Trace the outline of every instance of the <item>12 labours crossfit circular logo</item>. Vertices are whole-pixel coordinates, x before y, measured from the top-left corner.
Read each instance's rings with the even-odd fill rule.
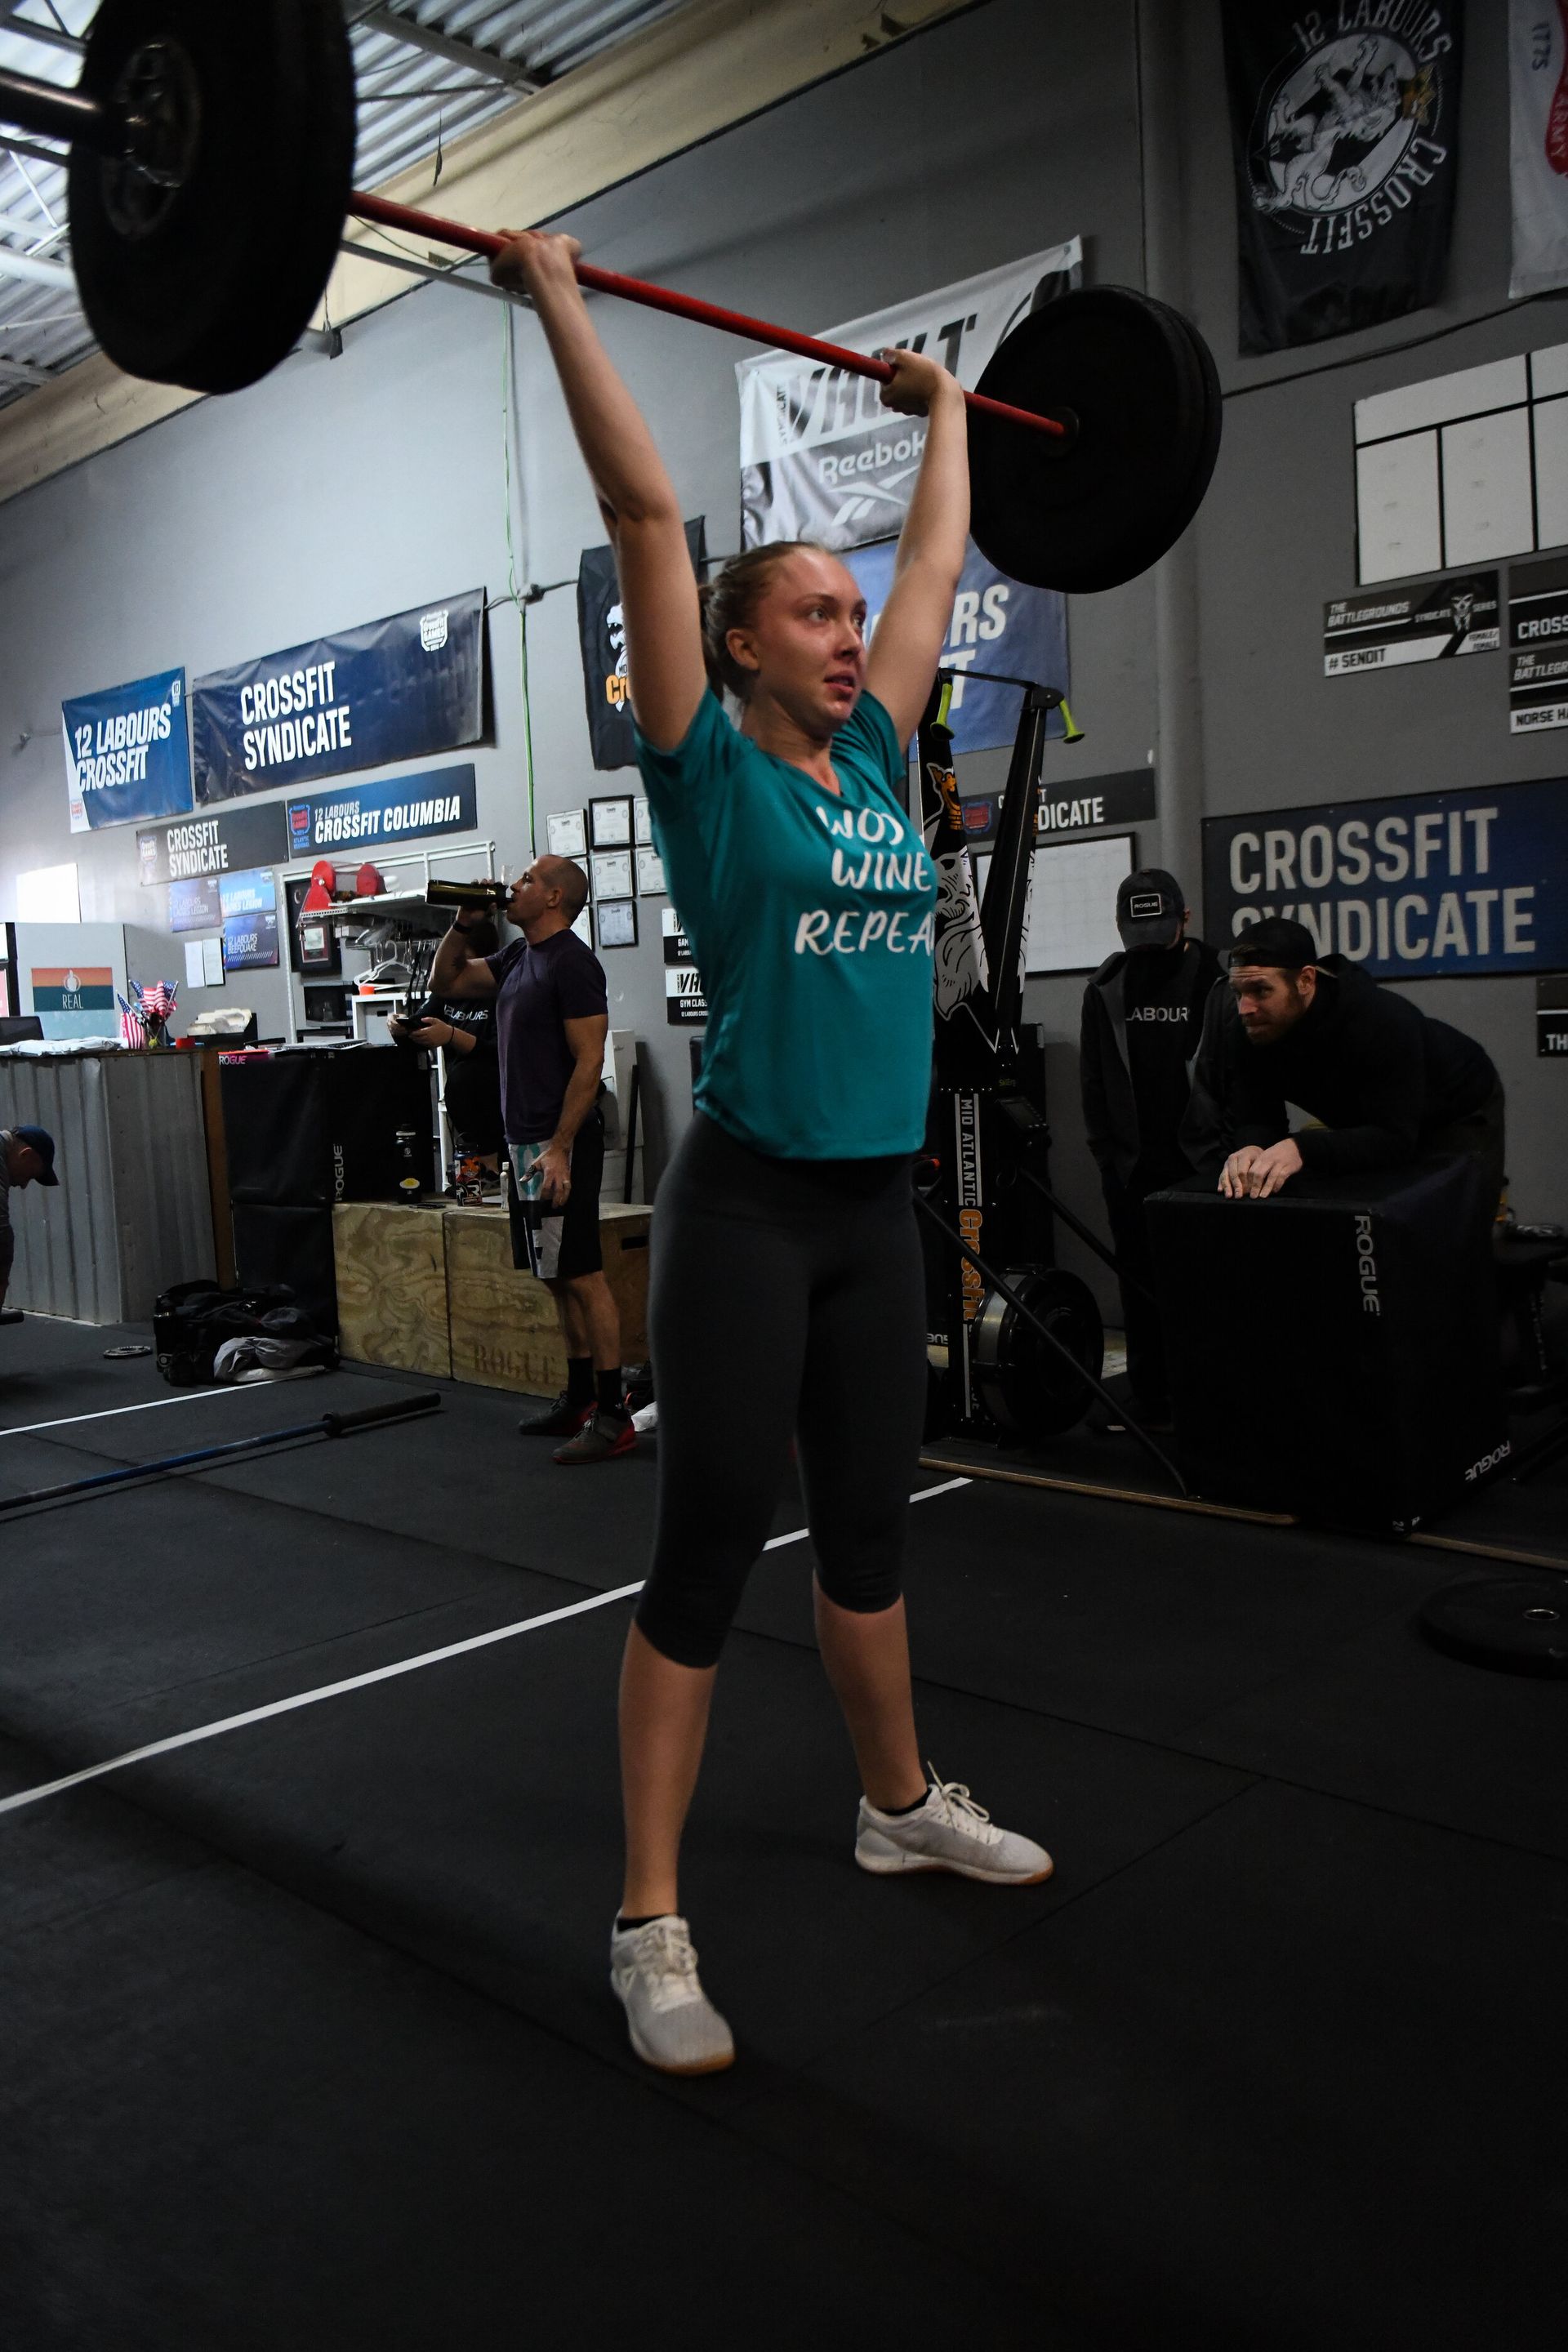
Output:
[[[1448,95],[1446,62],[1453,47],[1443,7],[1429,0],[1342,0],[1337,10],[1308,10],[1293,22],[1289,49],[1261,91],[1250,147],[1251,199],[1258,211],[1301,234],[1300,253],[1305,257],[1342,253],[1368,241],[1403,215],[1448,161],[1450,148],[1440,135]]]

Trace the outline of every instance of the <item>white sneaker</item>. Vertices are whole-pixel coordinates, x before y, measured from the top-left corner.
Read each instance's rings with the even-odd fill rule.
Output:
[[[671,2074],[693,2075],[728,2069],[734,2060],[734,2046],[729,2026],[703,1994],[697,1973],[697,1958],[685,1918],[666,1914],[637,1928],[612,1931],[611,1983],[626,2009],[631,2043],[637,2055],[650,2065]]]
[[[1042,1846],[1019,1834],[998,1829],[983,1808],[974,1803],[966,1786],[942,1782],[930,1766],[931,1783],[925,1802],[912,1812],[889,1815],[861,1798],[855,1857],[861,1869],[887,1875],[908,1871],[943,1870],[989,1883],[1026,1885],[1050,1877],[1055,1864]]]

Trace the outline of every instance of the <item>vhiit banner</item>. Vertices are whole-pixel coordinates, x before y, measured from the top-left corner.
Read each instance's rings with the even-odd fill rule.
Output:
[[[1568,10],[1563,0],[1510,0],[1509,36],[1510,93],[1510,170],[1512,205],[1512,265],[1510,291],[1517,299],[1568,286]]]
[[[191,811],[192,792],[184,671],[179,668],[61,703],[72,833]]]
[[[925,422],[884,408],[878,382],[802,358],[774,354],[739,362],[743,538],[746,545],[803,537],[840,551],[898,535],[924,446]],[[822,338],[868,354],[895,343],[930,352],[972,390],[1005,335],[1028,313],[1082,280],[1082,241],[1075,236],[1052,248],[822,332]]]
[[[205,803],[445,751],[479,740],[483,724],[483,590],[477,590],[197,678],[192,689],[192,738],[196,800]]]
[[[1263,352],[1336,337],[1408,313],[1437,299],[1445,278],[1457,164],[1462,0],[1338,0],[1314,8],[1295,0],[1223,0],[1223,24],[1238,213],[1240,351]]]

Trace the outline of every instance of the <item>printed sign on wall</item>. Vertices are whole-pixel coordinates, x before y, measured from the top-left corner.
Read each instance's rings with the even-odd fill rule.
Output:
[[[705,1024],[708,1015],[700,975],[694,961],[690,941],[673,907],[665,907],[660,913],[667,1007],[667,1025],[685,1026]]]
[[[1553,0],[1510,0],[1509,42],[1511,107],[1510,148],[1512,213],[1512,268],[1509,292],[1516,299],[1568,285],[1568,110],[1562,95],[1568,72],[1568,23]]]
[[[428,836],[471,829],[477,826],[477,775],[470,762],[385,781],[377,781],[288,803],[288,854],[292,860],[346,849],[360,851]]]
[[[39,1017],[46,1038],[56,1039],[77,1036],[114,1036],[118,1034],[113,970],[108,967],[68,966],[51,968],[34,967],[30,971],[31,1010]]]
[[[742,407],[742,533],[744,545],[801,537],[840,551],[896,534],[901,527],[925,443],[924,420],[899,415],[881,404],[879,383],[805,358],[772,354],[737,362]],[[895,343],[930,352],[972,390],[1004,337],[1024,316],[1082,279],[1082,242],[1075,236],[1055,247],[824,332],[824,339],[868,354]]]
[[[1500,606],[1498,572],[1490,571],[1447,581],[1427,591],[1368,593],[1337,600],[1324,606],[1324,674],[1330,677],[1494,650],[1500,646]]]
[[[636,753],[630,706],[625,631],[617,574],[612,549],[606,545],[583,551],[577,585],[579,628],[588,725],[595,769],[610,770],[635,764]],[[689,555],[699,578],[704,562],[705,521],[699,518],[685,524]],[[580,850],[556,853],[581,856]]]
[[[1146,767],[1074,781],[1068,790],[1052,792],[1041,802],[1037,838],[1042,841],[1152,818],[1156,814],[1155,770]],[[1005,792],[960,797],[965,836],[976,844],[994,839],[1005,797]]]
[[[192,689],[195,783],[196,801],[205,803],[452,749],[479,740],[482,728],[484,594],[477,589],[433,606],[416,609],[199,678]]]
[[[1445,277],[1457,163],[1461,14],[1459,0],[1303,6],[1300,0],[1224,0],[1223,23],[1238,213],[1240,351],[1260,353],[1342,335],[1408,313],[1438,299]]]
[[[973,667],[1069,690],[1065,596],[1021,584],[999,572],[971,541],[940,663],[957,671],[949,712],[955,755],[1014,744],[1022,699],[1017,687],[966,679],[965,673]],[[898,542],[890,541],[856,551],[845,559],[867,599],[867,638],[873,636],[892,583]],[[1066,730],[1059,711],[1050,713],[1047,733],[1059,738]]]
[[[184,671],[177,669],[61,703],[71,832],[79,832],[189,811],[193,806]]]
[[[1320,953],[1343,953],[1376,977],[1406,977],[1541,971],[1568,965],[1568,781],[1555,780],[1208,819],[1204,822],[1205,935],[1223,945],[1247,924],[1272,916],[1296,919],[1310,931]]]
[[[172,933],[215,930],[222,922],[222,907],[216,877],[204,876],[170,883],[168,890],[168,927]]]
[[[285,813],[279,803],[236,806],[221,814],[158,827],[137,835],[140,882],[153,885],[280,863],[289,854]]]
[[[1568,727],[1568,559],[1558,558],[1539,563],[1511,567],[1510,578],[1509,639],[1510,652],[1510,732],[1521,733]]]

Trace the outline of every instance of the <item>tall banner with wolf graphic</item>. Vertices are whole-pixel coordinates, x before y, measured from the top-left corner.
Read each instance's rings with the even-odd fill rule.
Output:
[[[1239,247],[1239,350],[1255,354],[1338,337],[1418,310],[1439,298],[1446,273],[1458,156],[1462,0],[1342,0],[1314,9],[1289,0],[1223,0],[1223,23],[1237,196]]]

